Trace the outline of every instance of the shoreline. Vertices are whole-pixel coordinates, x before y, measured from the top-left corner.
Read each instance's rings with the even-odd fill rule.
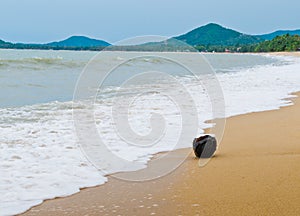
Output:
[[[0,48],[0,50],[15,50],[20,51],[24,50],[24,51],[28,50],[33,51],[73,51],[78,52],[82,51],[87,52],[100,52],[104,51],[109,52],[139,52],[144,53],[142,52],[157,53],[175,53],[179,54],[182,53],[186,54],[187,53],[191,53],[208,54],[248,54],[265,55],[284,56],[300,57],[300,51],[292,51],[272,52],[199,52],[201,51],[195,52],[188,52],[184,51],[180,52],[174,51],[173,52],[167,51],[162,51],[164,52],[158,51],[133,51],[113,50],[104,50],[106,49],[100,50],[82,50],[62,49],[24,49],[4,48]]]
[[[227,123],[223,140],[214,158],[204,167],[200,167],[192,152],[182,165],[174,171],[166,176],[155,180],[140,183],[122,181],[109,176],[106,184],[90,188],[83,189],[78,193],[67,197],[44,201],[41,205],[32,208],[21,215],[43,215],[64,214],[81,215],[85,214],[92,215],[138,215],[142,214],[149,215],[166,215],[170,214],[195,215],[246,215],[265,214],[281,215],[286,211],[291,215],[299,215],[300,189],[297,184],[300,179],[299,173],[300,163],[300,146],[297,141],[300,124],[300,91],[295,98],[288,99],[294,102],[294,105],[282,107],[278,110],[273,110],[240,115],[227,118]],[[280,120],[277,124],[272,124],[275,118]],[[285,203],[289,203],[289,209],[285,208]],[[241,142],[246,142],[240,146],[235,145]],[[284,146],[286,140],[291,142]],[[288,138],[283,134],[289,134]]]

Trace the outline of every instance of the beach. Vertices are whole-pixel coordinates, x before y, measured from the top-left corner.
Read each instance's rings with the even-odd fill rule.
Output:
[[[192,153],[180,167],[170,174],[156,180],[139,183],[124,181],[109,177],[108,183],[97,187],[85,189],[79,193],[65,198],[60,198],[46,201],[39,206],[33,208],[22,215],[240,215],[300,215],[300,171],[300,133],[300,93],[295,93],[298,97],[293,99],[294,105],[275,110],[241,115],[228,118],[223,139],[215,156],[203,167],[198,167],[198,161]]]
[[[0,216],[25,215],[34,216],[71,215],[78,216],[201,215],[225,216],[258,215],[300,215],[300,133],[300,50],[299,3],[271,4],[261,1],[245,3],[233,2],[190,2],[184,1],[164,2],[142,2],[133,0],[129,5],[119,1],[96,1],[71,4],[67,0],[45,5],[39,1],[16,2],[3,0],[1,18],[5,20],[0,37]]]
[[[300,94],[300,58],[298,53],[224,54],[205,53],[203,60],[197,53],[123,52],[104,52],[90,69],[90,76],[80,76],[89,60],[96,53],[87,51],[25,50],[1,50],[1,59],[0,128],[2,133],[0,139],[1,176],[0,181],[0,215],[16,215],[24,213],[28,215],[183,215],[223,215],[282,214],[287,210],[289,215],[299,213],[296,205],[299,201],[297,168],[299,152],[298,140],[299,122],[298,109],[299,100],[290,93]],[[206,166],[200,166],[206,161],[196,159],[192,151],[192,140],[205,133],[214,134],[219,142],[218,151]],[[133,56],[139,56],[134,63],[125,65],[111,72],[99,92],[96,75],[106,72],[105,68],[116,65]],[[141,77],[130,85],[131,76],[149,68],[165,72],[166,76]],[[198,75],[190,77],[190,72],[175,64],[162,60],[169,56],[195,69]],[[88,90],[90,103],[80,97],[74,100],[74,90],[79,80],[83,91]],[[224,138],[220,139],[223,133],[222,126],[219,122],[214,130],[204,130],[213,126],[211,119],[218,120],[223,117],[227,119]],[[130,124],[115,126],[116,114]],[[139,180],[143,182],[131,182],[118,179],[114,176]],[[152,140],[152,128],[156,129],[156,139]],[[130,129],[139,136],[135,136],[123,128]],[[105,144],[110,150],[101,149],[101,144]],[[151,121],[156,115],[161,122]],[[291,99],[295,99],[296,105],[292,106]],[[94,118],[90,122],[85,114]],[[121,88],[120,83],[129,84]]]
[[[280,56],[287,56],[300,57],[300,52],[278,52],[276,53],[271,53],[271,55]]]

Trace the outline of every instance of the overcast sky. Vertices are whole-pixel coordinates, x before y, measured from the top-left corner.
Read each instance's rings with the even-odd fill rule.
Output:
[[[196,0],[107,0],[109,1],[98,0],[0,0],[0,19],[1,23],[0,34],[0,39],[15,42],[46,42],[64,39],[71,35],[84,35],[105,40],[112,43],[126,38],[143,35],[151,35],[174,36],[184,33],[194,28],[211,22],[215,22],[227,27],[246,33],[257,34],[268,33],[278,29],[300,29],[300,0],[287,0],[283,1],[269,0],[253,0],[249,1],[235,0],[210,0],[206,1]]]

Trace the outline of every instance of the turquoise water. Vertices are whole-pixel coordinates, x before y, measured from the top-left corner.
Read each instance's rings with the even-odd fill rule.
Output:
[[[0,107],[9,107],[29,105],[54,101],[68,101],[72,100],[73,94],[77,79],[89,60],[97,54],[97,52],[81,51],[67,51],[23,50],[8,50],[0,49]],[[213,54],[205,54],[206,57],[217,73],[224,73],[236,71],[247,68],[264,65],[278,65],[286,63],[274,58],[269,58],[256,55]],[[118,57],[118,53],[111,53],[112,56]],[[133,68],[128,67],[128,71]]]

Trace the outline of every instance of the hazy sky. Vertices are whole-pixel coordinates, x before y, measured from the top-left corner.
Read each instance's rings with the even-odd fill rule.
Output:
[[[254,34],[267,33],[277,29],[300,29],[300,0],[254,0],[248,1],[238,0],[210,0],[206,1],[196,0],[107,0],[109,1],[98,0],[0,0],[0,18],[1,22],[0,35],[0,39],[16,42],[46,42],[60,40],[72,35],[84,35],[105,40],[109,42],[114,42],[131,37],[143,35],[151,35],[174,36],[184,33],[194,28],[211,22],[215,22],[242,32]]]

